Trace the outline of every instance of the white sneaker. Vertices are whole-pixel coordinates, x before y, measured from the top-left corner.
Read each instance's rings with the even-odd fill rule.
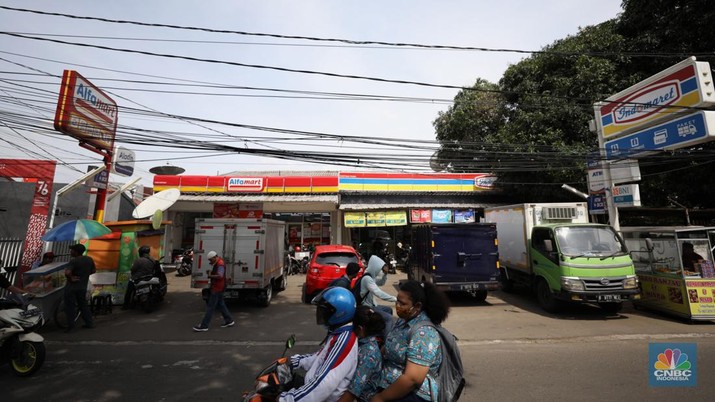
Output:
[[[221,325],[222,328],[233,327],[231,326],[235,325],[235,321],[233,319],[232,321],[224,323],[225,324]]]

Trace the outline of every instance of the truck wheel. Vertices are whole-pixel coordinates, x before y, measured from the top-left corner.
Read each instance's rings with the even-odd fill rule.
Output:
[[[478,302],[483,302],[486,300],[487,296],[487,290],[479,290],[473,293],[473,295],[474,299]]]
[[[262,307],[267,307],[269,306],[272,299],[272,294],[273,286],[269,284],[262,292],[260,292],[258,297],[259,299],[259,305]]]
[[[556,299],[552,293],[547,281],[544,279],[539,279],[537,283],[536,292],[538,301],[541,307],[546,311],[550,313],[556,313],[560,311],[562,306],[560,301]]]
[[[501,290],[508,293],[512,292],[514,288],[514,282],[511,280],[507,278],[505,270],[500,270],[500,272],[499,281],[501,286]]]
[[[599,303],[599,307],[605,312],[609,314],[616,314],[620,312],[623,306],[623,302],[609,302],[607,303]]]

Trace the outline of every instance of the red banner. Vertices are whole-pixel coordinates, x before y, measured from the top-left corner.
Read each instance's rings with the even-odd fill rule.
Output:
[[[411,209],[410,212],[410,223],[428,223],[432,221],[432,211],[428,209],[427,210],[415,209]]]
[[[42,242],[41,237],[44,233],[47,226],[48,214],[52,195],[52,191],[56,161],[36,160],[0,159],[0,176],[16,181],[35,182],[35,189],[29,223],[22,256],[21,265],[23,270],[29,268],[33,262],[40,257],[42,250]]]

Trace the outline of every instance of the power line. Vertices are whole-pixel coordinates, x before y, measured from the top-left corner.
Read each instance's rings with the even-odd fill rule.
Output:
[[[176,25],[172,24],[149,23],[136,21],[111,19],[42,11],[4,6],[0,6],[0,9],[41,15],[54,16],[74,19],[98,21],[116,24],[120,24],[197,31],[213,33],[276,38],[280,39],[303,40],[321,42],[343,43],[351,45],[375,45],[402,48],[432,49],[490,52],[526,54],[549,54],[569,56],[578,55],[603,56],[620,56],[669,58],[693,55],[693,52],[675,53],[613,52],[567,52],[498,48],[446,45],[437,45],[380,41],[354,40],[339,38],[326,38],[306,36],[251,32]],[[710,56],[710,53],[696,54]]]

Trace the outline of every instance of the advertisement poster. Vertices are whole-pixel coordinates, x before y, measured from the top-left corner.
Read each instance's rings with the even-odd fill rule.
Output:
[[[213,214],[213,218],[240,218],[244,219],[251,218],[255,219],[262,218],[263,214],[262,205],[261,203],[214,203]]]
[[[367,226],[370,227],[381,226],[385,226],[385,213],[383,212],[369,212],[365,215],[367,215]]]
[[[432,211],[432,222],[435,223],[451,223],[452,221],[452,211],[450,210],[441,210],[435,209],[433,210]]]
[[[361,212],[344,212],[344,227],[366,227],[366,220],[365,213]]]
[[[473,223],[476,221],[474,209],[469,209],[467,210],[456,210],[454,214],[454,222],[457,223]]]
[[[690,310],[693,317],[702,316],[715,316],[715,301],[713,297],[715,290],[715,280],[700,280],[685,280],[686,286],[687,296],[690,307]]]
[[[299,224],[290,224],[288,227],[289,243],[292,244],[300,243],[301,241],[301,225]]]
[[[432,221],[432,210],[424,209],[411,209],[410,212],[410,223],[428,223]]]
[[[385,220],[386,226],[403,226],[407,224],[406,211],[393,211],[385,213]]]

